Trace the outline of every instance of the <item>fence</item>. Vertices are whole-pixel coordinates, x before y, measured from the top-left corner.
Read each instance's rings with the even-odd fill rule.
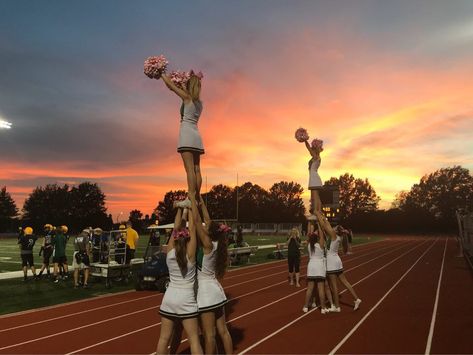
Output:
[[[459,242],[461,247],[464,254],[470,262],[470,267],[471,265],[473,269],[473,212],[462,212],[464,213],[456,212],[459,229]]]
[[[243,229],[243,233],[268,234],[288,234],[293,227],[300,230],[302,229],[302,223],[231,223],[232,229],[236,232],[237,225],[241,225]]]

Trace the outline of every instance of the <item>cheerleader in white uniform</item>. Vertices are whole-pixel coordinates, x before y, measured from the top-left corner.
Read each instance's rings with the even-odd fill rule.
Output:
[[[354,298],[354,311],[359,308],[361,302],[350,283],[348,281],[343,273],[343,265],[338,252],[341,241],[342,243],[342,238],[335,233],[329,222],[322,213],[316,211],[316,214],[319,224],[325,233],[330,237],[331,241],[329,249],[327,251],[327,274],[332,292],[335,309],[330,310],[334,312],[340,312],[339,298],[338,291],[337,278],[341,281],[343,285],[347,288]]]
[[[181,323],[188,336],[189,341],[192,354],[201,354],[202,350],[199,339],[198,328],[198,307],[194,289],[196,270],[196,232],[195,225],[192,214],[189,219],[189,229],[186,228],[186,223],[185,218],[187,214],[187,210],[178,209],[175,220],[173,233],[169,240],[167,247],[167,255],[166,262],[169,270],[170,282],[162,301],[159,313],[161,314],[161,328],[160,335],[157,347],[157,354],[163,354],[168,353],[168,345],[172,337],[176,323]]]
[[[200,155],[204,153],[204,149],[201,136],[197,126],[203,107],[200,97],[201,85],[201,77],[196,75],[191,71],[189,80],[186,82],[186,89],[176,86],[166,74],[162,74],[161,77],[168,88],[175,93],[182,99],[180,128],[179,133],[179,141],[177,150],[181,155],[187,175],[188,191],[189,197],[191,201],[198,201],[199,199],[202,182],[200,166]]]
[[[224,291],[219,281],[224,275],[226,270],[228,260],[227,243],[227,235],[231,228],[223,224],[212,222],[203,199],[200,203],[205,223],[205,227],[202,223],[200,215],[196,203],[192,202],[192,213],[196,222],[197,234],[202,245],[203,251],[202,263],[197,273],[198,283],[197,301],[202,325],[205,342],[205,354],[211,354],[216,353],[215,328],[216,328],[224,346],[225,353],[230,355],[233,351],[233,344],[231,336],[226,325],[224,305],[227,301]]]
[[[310,145],[307,140],[304,143],[311,156],[309,163],[309,181],[308,188],[311,192],[311,213],[314,213],[316,211],[321,211],[321,202],[319,194],[319,190],[322,190],[323,184],[321,178],[318,172],[318,168],[320,167],[321,161],[320,153],[323,151],[322,145],[322,141],[314,139]]]
[[[314,286],[316,283],[321,304],[321,314],[329,313],[329,309],[325,307],[325,289],[326,267],[326,262],[324,254],[324,249],[325,243],[323,233],[319,235],[313,231],[308,234],[308,246],[309,260],[307,270],[307,288],[304,307],[303,308],[303,312],[307,312],[313,296]]]

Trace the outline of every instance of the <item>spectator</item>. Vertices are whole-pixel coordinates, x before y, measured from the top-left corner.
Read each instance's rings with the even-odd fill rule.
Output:
[[[90,263],[89,255],[90,251],[89,236],[87,232],[83,232],[77,236],[74,242],[75,250],[73,258],[74,280],[74,288],[78,289],[79,285],[79,270],[84,270],[84,280],[83,287],[88,288],[89,269]]]
[[[237,226],[236,241],[236,246],[239,247],[243,247],[243,233],[242,231],[243,229],[241,225],[239,225]]]
[[[149,227],[152,228],[150,233],[149,246],[159,246],[160,244],[160,236],[159,232],[156,228],[157,226],[153,224]]]
[[[96,263],[100,261],[101,241],[101,237],[100,235],[95,233],[91,233],[91,236],[88,232],[88,229],[84,229],[82,233],[87,232],[90,238],[90,241],[92,245],[92,262]]]
[[[138,233],[132,228],[132,224],[129,220],[126,224],[126,264],[129,264],[131,259],[135,258],[135,251],[136,247],[139,237]]]
[[[30,227],[26,227],[24,230],[22,235],[18,242],[20,249],[20,253],[22,261],[22,267],[24,275],[24,280],[22,281],[27,281],[27,270],[29,266],[33,274],[35,281],[37,278],[36,271],[34,265],[33,252],[33,248],[37,238],[33,233],[33,229]]]
[[[300,247],[301,241],[300,237],[299,230],[295,228],[293,228],[290,233],[287,243],[288,251],[288,259],[289,277],[290,285],[294,285],[294,274],[295,278],[296,287],[300,287],[299,278],[300,280],[300,262],[301,256]]]
[[[50,259],[53,253],[53,241],[54,237],[53,230],[53,226],[50,224],[44,224],[44,232],[45,234],[43,239],[43,243],[39,255],[43,257],[43,261],[41,269],[39,273],[40,278],[45,269],[49,278],[50,276]]]
[[[120,264],[124,264],[126,257],[126,226],[122,224],[118,227],[121,232],[116,236],[115,244],[116,242],[115,257],[115,261]]]
[[[66,253],[66,245],[67,241],[63,231],[60,227],[56,229],[56,234],[53,240],[54,252],[53,257],[54,269],[54,273],[55,283],[59,283],[58,272],[60,267],[63,267],[64,271],[63,278],[67,278],[68,269]]]

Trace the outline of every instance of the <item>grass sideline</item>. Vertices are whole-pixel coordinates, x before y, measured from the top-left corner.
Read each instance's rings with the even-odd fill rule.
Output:
[[[20,279],[14,279],[0,280],[0,298],[2,301],[2,307],[0,307],[0,315],[64,303],[98,296],[106,294],[121,292],[128,290],[134,289],[134,282],[130,280],[127,284],[119,283],[115,283],[111,289],[106,288],[104,282],[91,280],[89,289],[73,289],[72,274],[68,280],[61,281],[57,284],[46,278],[36,281],[30,277],[26,283]],[[287,236],[267,236],[245,235],[243,239],[251,245],[264,245],[285,242]],[[250,258],[250,264],[232,266],[231,269],[244,267],[250,265],[259,264],[276,260],[267,257],[276,249],[272,248],[258,250],[256,254]],[[376,236],[361,235],[354,238],[353,245],[361,244],[378,241],[384,238]],[[142,255],[148,238],[140,238],[138,257]],[[14,264],[13,270],[21,270],[21,264]],[[16,247],[16,240],[10,241],[9,245]],[[0,239],[0,249],[4,250],[2,247],[5,241]],[[40,260],[36,253],[35,262]],[[73,251],[69,251],[71,258]],[[36,252],[40,249],[35,246]],[[73,249],[70,245],[68,249]],[[19,255],[17,259],[20,260]]]

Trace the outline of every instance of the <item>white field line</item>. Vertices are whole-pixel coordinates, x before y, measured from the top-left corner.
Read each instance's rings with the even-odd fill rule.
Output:
[[[74,354],[115,340],[121,338],[155,327],[159,326],[162,322],[129,332],[120,335],[80,349],[74,350],[66,355]],[[286,296],[256,309],[248,312],[235,318],[229,320],[227,323],[234,321],[247,316],[258,311],[268,307],[287,298],[291,297],[302,292],[306,290],[306,288],[301,288],[301,289]],[[404,244],[397,248],[378,256],[350,269],[346,270],[346,273],[360,266],[375,260],[381,257],[394,252],[405,247],[407,243],[401,243]],[[278,283],[247,293],[229,300],[229,302],[236,300],[261,291],[279,285],[288,281],[283,281]],[[184,343],[188,339],[183,339],[180,343]],[[408,253],[415,249],[412,249],[406,253]],[[341,293],[345,292],[347,290],[343,290]],[[385,265],[383,268],[388,265]],[[367,255],[372,253],[368,253]]]
[[[387,297],[397,286],[409,273],[415,266],[426,254],[435,244],[439,238],[437,238],[432,243],[412,265],[395,283],[384,295],[365,315],[348,333],[329,353],[329,355],[335,354],[364,322],[378,307]]]
[[[436,296],[433,310],[431,322],[428,337],[425,351],[425,355],[429,355],[431,351],[431,347],[434,331],[437,313],[439,297],[442,279],[443,274],[445,257],[447,248],[448,236],[445,243],[445,244],[442,261],[440,270],[438,283],[436,292]]]
[[[243,354],[251,350],[260,344],[271,338],[286,329],[290,326],[311,313],[316,309],[311,309],[310,311],[300,316],[292,321],[281,328],[270,334],[256,343],[240,352],[239,354]],[[424,244],[425,244],[425,240],[424,242],[402,254],[383,266],[360,280],[351,286],[355,286],[360,283],[369,278],[380,271],[396,261],[402,257],[410,253]],[[347,291],[345,288],[340,294],[341,294]]]

